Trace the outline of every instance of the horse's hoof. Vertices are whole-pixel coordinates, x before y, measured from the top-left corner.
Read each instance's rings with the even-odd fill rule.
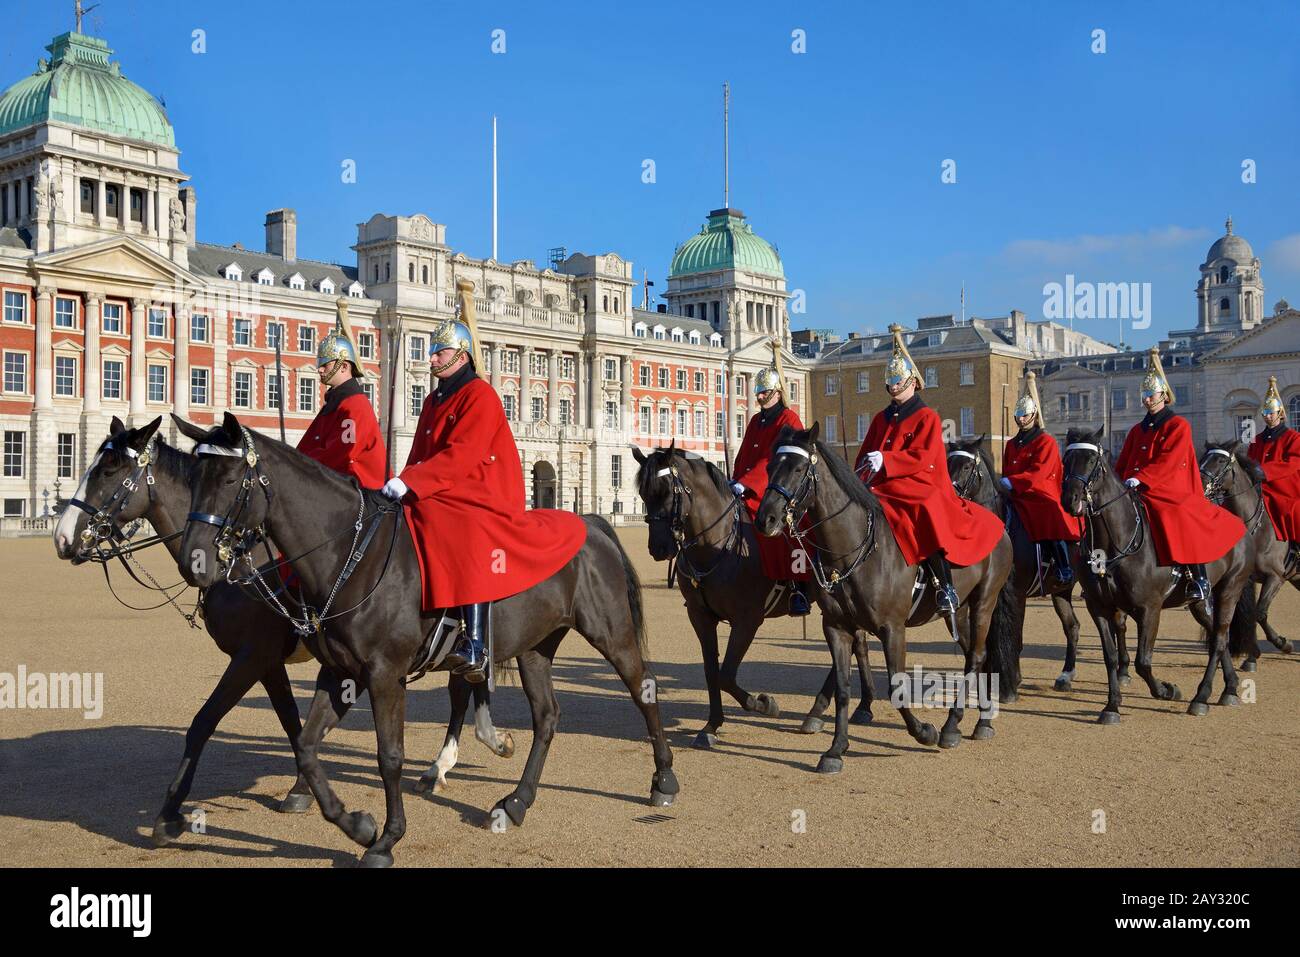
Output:
[[[676,795],[672,794],[666,794],[658,790],[652,789],[650,797],[650,806],[657,807],[669,807],[674,804]]]
[[[1072,684],[1070,680],[1058,677],[1054,683],[1053,687],[1056,692],[1068,692],[1072,691]]]
[[[1102,711],[1097,718],[1097,723],[1103,725],[1113,725],[1120,723],[1120,716],[1118,712],[1112,711]]]
[[[1168,696],[1167,700],[1176,701],[1182,700],[1181,690],[1175,685],[1169,683],[1168,688]]]
[[[497,803],[494,807],[490,818],[493,830],[499,830],[497,823],[502,816],[497,812],[504,812],[505,817],[513,824],[518,827],[523,825],[528,808],[526,804],[516,795],[511,795]]]
[[[697,735],[693,743],[693,748],[701,750],[708,750],[713,748],[718,743],[718,737],[715,733],[706,731],[701,731]]]
[[[871,724],[873,717],[871,710],[865,705],[860,705],[853,713],[848,721],[852,724],[861,726]]]
[[[1204,716],[1209,714],[1209,706],[1206,702],[1193,701],[1188,705],[1187,714],[1195,716]]]
[[[313,796],[309,793],[301,793],[289,792],[279,804],[278,809],[279,813],[298,814],[307,812],[313,806]]]
[[[819,761],[816,769],[817,773],[824,774],[833,774],[841,772],[843,768],[843,761],[841,758],[823,755]]]
[[[960,744],[962,739],[959,730],[944,729],[939,738],[938,744],[940,748],[947,749],[955,748]]]
[[[939,742],[939,734],[937,729],[932,724],[926,723],[920,726],[916,740],[920,743],[927,746],[933,746]]]
[[[155,822],[152,834],[152,841],[155,847],[164,847],[174,842],[185,830],[186,820],[183,816],[178,815],[174,817],[159,817]]]
[[[378,835],[377,826],[372,816],[368,812],[358,811],[350,813],[351,827],[348,832],[354,841],[364,847],[369,847],[375,843]]]
[[[808,716],[803,721],[799,729],[800,733],[809,734],[815,734],[820,732],[824,729],[825,723],[821,717]]]
[[[971,737],[972,740],[986,740],[995,737],[995,730],[991,723],[981,720],[976,726]]]
[[[1252,659],[1247,659],[1242,662],[1239,668],[1240,671],[1245,672],[1256,672],[1258,667],[1256,660]]]
[[[493,749],[497,756],[504,759],[512,757],[515,751],[515,744],[511,733],[507,732],[500,735],[500,747],[497,749]]]
[[[1019,695],[1016,689],[1012,688],[999,691],[999,701],[1003,704],[1016,703],[1019,699]]]
[[[430,788],[435,786],[436,775],[424,774],[418,779],[412,787],[413,792],[419,794],[426,793]]]
[[[1221,695],[1217,703],[1221,706],[1235,707],[1241,705],[1241,700],[1238,695],[1224,691]]]
[[[362,868],[370,868],[374,869],[383,868],[387,868],[393,866],[393,857],[391,853],[387,852],[378,852],[370,849],[359,859],[358,866]]]
[[[1117,679],[1120,686],[1127,686],[1131,683],[1132,679],[1131,675],[1127,673],[1121,673]]]
[[[1292,654],[1294,650],[1294,644],[1289,640],[1285,640],[1279,649],[1282,654]]]

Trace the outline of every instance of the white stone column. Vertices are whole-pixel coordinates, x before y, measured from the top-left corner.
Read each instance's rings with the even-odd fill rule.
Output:
[[[502,385],[502,366],[504,359],[504,350],[500,342],[493,342],[491,345],[491,369],[490,374],[492,387],[500,396]]]
[[[85,349],[83,358],[84,362],[83,411],[87,413],[99,413],[102,393],[100,359],[100,333],[102,322],[102,310],[103,292],[91,291],[86,293],[83,316]]]
[[[187,303],[177,303],[174,308],[174,347],[175,355],[173,367],[174,411],[179,416],[186,419],[189,415],[190,387],[190,365],[189,361],[191,306]]]
[[[49,410],[53,407],[52,398],[53,379],[52,362],[52,322],[53,300],[56,290],[53,286],[40,286],[37,290],[37,297],[35,317],[35,342],[34,379],[35,411]]]
[[[619,427],[625,431],[630,431],[630,389],[632,374],[632,361],[630,356],[623,356],[620,364],[621,376]]]
[[[586,361],[586,353],[580,347],[575,356],[575,385],[574,422],[577,427],[582,428],[588,425],[585,407],[585,397],[586,389],[584,385],[586,373],[585,365]]]
[[[552,425],[556,425],[560,422],[559,413],[559,362],[561,353],[556,349],[550,349],[548,356],[548,388],[547,421]]]
[[[603,365],[604,354],[596,350],[591,357],[591,365],[588,400],[589,404],[589,424],[591,428],[598,429],[602,427]]]
[[[131,328],[129,413],[133,427],[139,424],[135,419],[146,414],[146,385],[147,375],[145,361],[145,338],[147,315],[149,300],[139,297],[131,299]]]
[[[99,169],[96,184],[97,198],[95,212],[95,217],[96,225],[102,227],[106,220],[106,195],[105,182],[103,178],[103,171]]]

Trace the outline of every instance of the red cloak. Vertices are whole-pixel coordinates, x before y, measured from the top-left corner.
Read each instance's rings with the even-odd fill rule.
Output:
[[[489,383],[474,376],[441,399],[436,391],[425,399],[407,465],[399,475],[409,490],[403,499],[421,567],[424,610],[497,600],[523,591],[554,575],[576,555],[586,540],[586,525],[578,515],[564,510],[527,510],[520,457],[499,397]]]
[[[1263,488],[1266,510],[1280,540],[1294,542],[1300,541],[1300,433],[1283,426],[1269,438],[1272,429],[1258,435],[1249,447],[1248,456],[1262,466],[1266,479]]]
[[[1082,519],[1069,515],[1061,505],[1062,475],[1062,459],[1057,443],[1049,433],[1040,429],[1034,437],[1021,444],[1016,437],[1006,443],[1003,458],[1003,475],[1011,484],[1011,500],[1031,541],[1064,540],[1079,540],[1082,528]]]
[[[1131,428],[1116,464],[1116,470],[1121,481],[1136,477],[1142,484],[1143,497],[1152,520],[1152,537],[1160,565],[1206,563],[1214,561],[1226,554],[1245,533],[1245,525],[1240,519],[1205,498],[1189,423],[1179,415],[1156,415],[1154,428],[1147,428],[1142,421]]]
[[[870,489],[878,497],[907,563],[915,565],[942,548],[951,564],[965,566],[978,563],[990,554],[1004,533],[1003,523],[997,516],[977,504],[959,498],[949,478],[940,421],[937,413],[915,396],[901,406],[892,405],[874,416],[854,464],[863,475],[868,451],[881,451],[884,462],[883,471],[875,475]]]
[[[380,489],[386,481],[386,448],[374,410],[356,380],[352,379],[328,391],[323,405],[297,445],[297,449],[315,460],[341,474],[353,476],[363,488]]]
[[[799,417],[789,406],[784,408],[765,425],[762,420],[762,413],[756,413],[749,421],[734,463],[732,480],[746,486],[743,500],[752,520],[755,516],[768,484],[767,466],[776,437],[786,425],[797,430],[804,429]],[[809,580],[808,555],[799,564],[803,571],[795,572],[795,542],[782,534],[772,537],[756,535],[763,574],[771,580]]]

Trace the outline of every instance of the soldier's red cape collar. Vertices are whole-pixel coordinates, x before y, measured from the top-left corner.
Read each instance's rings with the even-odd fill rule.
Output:
[[[783,397],[778,402],[769,409],[760,409],[758,414],[761,425],[765,427],[769,425],[785,411],[786,407]]]
[[[464,366],[448,379],[442,379],[434,396],[434,402],[438,403],[444,401],[469,382],[478,377],[471,364],[467,362]]]
[[[339,405],[342,401],[350,396],[364,393],[359,382],[354,376],[337,386],[329,388],[326,393],[324,402],[318,414],[325,415],[331,414]]]
[[[1042,427],[1036,424],[1032,429],[1020,431],[1013,440],[1018,448],[1022,448],[1035,439],[1042,433]]]
[[[915,395],[905,403],[900,404],[892,401],[883,412],[887,420],[893,422],[901,422],[926,406],[919,395]]]
[[[1141,422],[1143,429],[1147,431],[1151,431],[1160,427],[1174,415],[1173,411],[1167,404],[1160,412],[1154,415],[1148,412]]]
[[[1287,423],[1283,422],[1274,427],[1267,428],[1258,434],[1258,438],[1263,441],[1271,442],[1288,430]]]

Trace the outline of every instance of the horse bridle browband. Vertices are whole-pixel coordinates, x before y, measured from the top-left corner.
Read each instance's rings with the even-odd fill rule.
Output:
[[[207,443],[198,444],[194,451],[197,456],[208,455],[242,457],[245,463],[239,490],[224,516],[201,512],[189,512],[186,522],[198,522],[214,526],[218,529],[213,540],[219,562],[226,570],[227,581],[235,566],[235,560],[249,554],[258,541],[265,541],[264,524],[250,528],[238,523],[248,507],[255,486],[261,487],[267,501],[268,513],[273,497],[273,492],[268,478],[262,471],[259,457],[247,428],[240,425],[244,446],[243,451]]]
[[[90,560],[101,561],[113,557],[130,537],[120,526],[117,517],[126,506],[132,494],[139,489],[141,481],[144,480],[151,507],[154,503],[154,489],[155,481],[151,468],[155,453],[155,445],[149,444],[142,453],[128,447],[118,449],[110,438],[101,446],[100,453],[106,448],[135,461],[135,468],[117,487],[104,503],[96,507],[74,496],[68,499],[68,505],[76,508],[90,516],[80,536],[79,552],[94,547],[98,554]],[[126,549],[132,552],[146,546],[143,542]],[[100,546],[111,541],[113,545],[107,551]],[[156,536],[149,544],[156,544],[164,539]]]

